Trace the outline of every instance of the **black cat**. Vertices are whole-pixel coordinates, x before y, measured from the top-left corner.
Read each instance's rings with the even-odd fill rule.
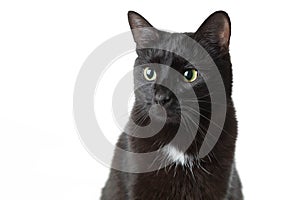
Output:
[[[113,165],[121,169],[135,166],[138,170],[140,166],[156,164],[159,168],[153,171],[139,173],[117,170],[112,168],[107,182],[102,191],[102,200],[176,200],[184,199],[189,200],[242,200],[241,183],[236,169],[234,156],[237,133],[237,123],[235,115],[235,111],[231,97],[232,81],[232,72],[229,51],[229,46],[231,26],[227,13],[218,11],[209,16],[195,33],[169,33],[155,29],[149,22],[136,12],[130,11],[128,14],[129,22],[137,47],[136,51],[138,55],[134,69],[135,102],[131,114],[131,120],[127,125],[126,131],[132,131],[131,135],[124,133],[120,136],[117,146],[127,151],[138,153],[158,151],[159,158],[143,163],[120,154],[116,152],[113,159]],[[218,105],[214,112],[221,112],[222,108],[226,108],[224,125],[212,121],[212,108],[216,103],[212,101],[212,94],[220,93],[217,86],[208,87],[207,79],[214,83],[214,78],[209,67],[204,67],[205,63],[193,65],[185,58],[173,52],[189,52],[190,58],[200,58],[204,55],[196,48],[189,46],[185,37],[192,39],[202,46],[212,59],[215,64],[224,84],[225,98],[225,104]],[[220,131],[220,135],[215,145],[211,144],[213,149],[203,158],[199,156],[199,147],[204,144],[205,135],[212,134],[207,131],[212,122],[218,127],[222,127]],[[166,120],[161,130],[153,136],[144,138],[138,137],[146,133],[136,129],[136,126],[146,126],[152,123],[159,123],[165,119],[161,108],[165,108]],[[196,99],[187,95],[182,99],[180,94],[188,94],[188,84],[196,94]],[[182,123],[183,136],[171,144],[171,143],[180,127]],[[194,137],[188,148],[184,148],[185,141],[192,136]],[[187,101],[186,105],[192,104],[196,102],[200,112],[192,106],[180,106]],[[169,51],[164,48],[151,48],[151,44],[157,47],[167,47],[173,51]],[[176,89],[172,90],[161,83],[167,83]],[[170,69],[164,66],[168,66],[180,74],[172,73]],[[196,132],[193,136],[191,129],[196,127]],[[151,106],[152,118],[149,114]],[[170,162],[166,165],[166,159]]]

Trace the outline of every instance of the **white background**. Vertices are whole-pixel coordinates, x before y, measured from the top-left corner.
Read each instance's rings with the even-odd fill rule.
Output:
[[[29,199],[34,200],[97,199],[110,171],[92,158],[82,145],[76,131],[72,110],[72,98],[75,80],[83,62],[92,51],[104,41],[117,34],[129,30],[126,14],[128,10],[138,11],[157,27],[180,32],[195,31],[206,17],[213,12],[221,9],[228,12],[232,21],[231,56],[233,64],[234,80],[233,97],[235,102],[239,124],[239,136],[237,144],[237,164],[242,180],[246,199],[253,200],[278,199],[299,199],[300,164],[298,155],[300,150],[299,121],[300,105],[299,87],[300,81],[299,58],[300,34],[299,23],[300,13],[296,1],[250,1],[246,2],[220,1],[120,1],[1,1],[0,6],[0,172],[0,199]],[[103,115],[112,131],[107,134],[113,142],[120,132],[112,120],[110,111],[101,111],[98,103],[95,107],[99,121]],[[113,65],[130,69],[133,64],[134,54],[123,57]],[[115,84],[124,71],[116,67],[110,77],[111,85]],[[106,92],[114,88],[108,85],[101,95],[104,99]],[[96,99],[100,99],[98,90]]]

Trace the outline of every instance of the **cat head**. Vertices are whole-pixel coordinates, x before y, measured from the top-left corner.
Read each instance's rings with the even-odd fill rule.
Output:
[[[226,93],[226,98],[231,98],[231,90],[232,76],[229,49],[231,24],[227,13],[222,11],[218,11],[209,16],[195,32],[191,33],[172,33],[156,29],[143,17],[135,12],[129,10],[128,17],[130,26],[136,46],[137,58],[134,66],[135,106],[133,111],[135,114],[140,111],[148,111],[154,105],[161,105],[167,113],[167,123],[176,123],[180,122],[180,113],[184,110],[180,106],[182,101],[189,102],[197,101],[201,111],[209,117],[211,107],[210,100],[210,92],[219,92],[217,91],[209,91],[206,83],[208,79],[212,80],[216,77],[212,76],[209,68],[203,61],[208,58],[202,56],[208,55],[211,57],[221,75]],[[205,54],[197,48],[187,42],[187,38],[192,39],[204,49],[209,54]],[[189,60],[173,52],[182,52],[197,62],[192,65]],[[197,97],[190,98],[187,94],[188,88],[192,88]],[[162,110],[158,109],[153,113],[159,121],[162,115]],[[142,114],[135,117],[141,123],[141,118]],[[191,115],[193,112],[190,107],[187,111]],[[165,85],[172,86],[172,90]],[[142,122],[147,122],[146,117]]]

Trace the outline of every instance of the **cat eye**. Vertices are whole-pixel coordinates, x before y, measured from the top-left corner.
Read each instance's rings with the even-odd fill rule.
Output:
[[[183,73],[184,79],[186,82],[191,82],[195,81],[198,76],[198,73],[196,69],[189,69],[187,70]]]
[[[146,80],[151,81],[155,80],[156,78],[156,74],[155,70],[149,67],[146,67],[144,70],[144,76]]]

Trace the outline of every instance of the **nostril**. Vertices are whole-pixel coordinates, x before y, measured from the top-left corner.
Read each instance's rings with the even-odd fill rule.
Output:
[[[170,101],[170,97],[168,96],[160,95],[156,95],[154,101],[156,104],[164,105],[168,103]]]
[[[166,95],[165,100],[167,103],[170,99],[170,97],[168,96],[167,97]]]
[[[171,98],[167,97],[166,98],[162,100],[162,104],[164,105],[170,101],[170,99]]]

